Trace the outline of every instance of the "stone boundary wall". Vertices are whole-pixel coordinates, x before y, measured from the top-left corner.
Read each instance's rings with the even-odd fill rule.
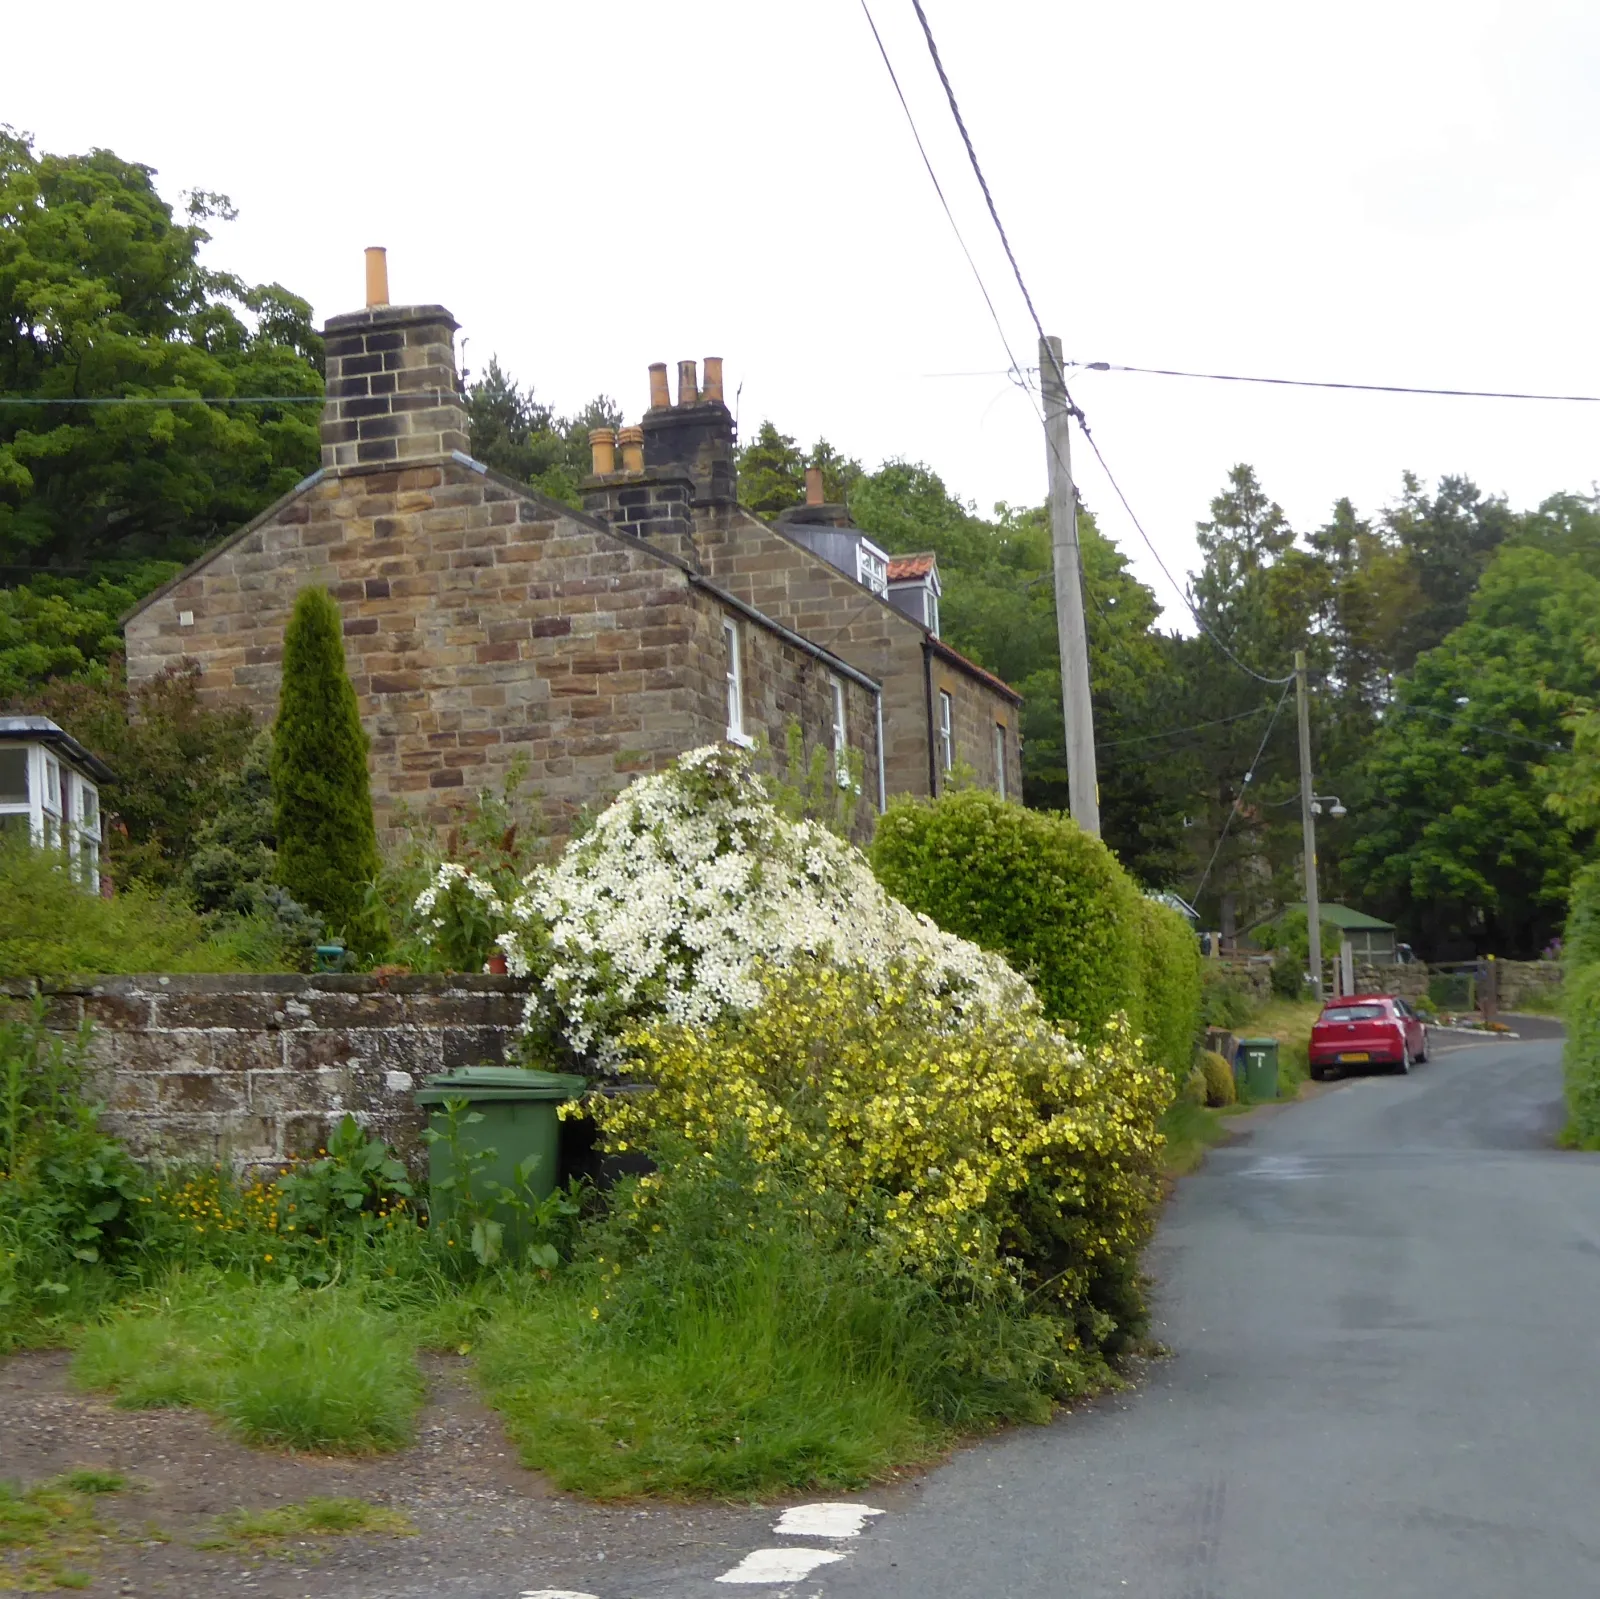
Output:
[[[1428,966],[1420,961],[1404,964],[1393,964],[1380,966],[1358,963],[1354,969],[1356,993],[1393,995],[1411,1001],[1421,1001],[1427,997],[1431,973]]]
[[[1562,986],[1562,967],[1558,961],[1502,961],[1496,960],[1498,1006],[1501,1010],[1516,1011],[1520,1005],[1530,999],[1547,1000]]]
[[[225,1161],[242,1170],[270,1166],[317,1150],[347,1111],[416,1167],[423,1161],[423,1117],[411,1094],[428,1076],[457,1067],[504,1060],[521,1018],[525,984],[504,976],[392,977],[288,974],[263,976],[149,975],[79,979],[46,983],[0,981],[0,1017],[44,993],[51,1027],[67,1033],[90,1023],[91,1092],[107,1106],[102,1123],[143,1159]]]

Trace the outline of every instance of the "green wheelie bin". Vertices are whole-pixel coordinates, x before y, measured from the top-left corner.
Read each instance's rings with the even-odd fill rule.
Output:
[[[497,1202],[498,1184],[530,1202],[548,1197],[559,1180],[560,1103],[580,1097],[587,1085],[584,1077],[512,1067],[474,1066],[431,1077],[416,1095],[417,1102],[431,1108],[430,1129],[438,1135],[429,1143],[430,1226],[449,1226],[466,1200],[474,1212],[501,1223],[503,1252],[515,1256],[524,1242],[518,1208]],[[450,1136],[449,1103],[464,1100],[465,1109],[455,1124],[454,1148]],[[518,1168],[532,1156],[535,1160],[524,1184],[518,1182]]]
[[[1234,1062],[1235,1076],[1241,1098],[1253,1102],[1272,1101],[1278,1097],[1279,1059],[1279,1040],[1268,1038],[1242,1038],[1238,1044]]]

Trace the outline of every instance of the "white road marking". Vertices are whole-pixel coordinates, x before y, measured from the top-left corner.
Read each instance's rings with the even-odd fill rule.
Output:
[[[595,1595],[569,1590],[540,1589],[524,1591],[519,1599],[596,1599]]]
[[[845,1555],[835,1551],[799,1548],[770,1548],[753,1551],[735,1567],[715,1579],[718,1583],[759,1584],[780,1584],[804,1579],[821,1566],[842,1560]]]
[[[823,1502],[790,1507],[784,1511],[774,1527],[776,1534],[838,1539],[851,1538],[859,1535],[869,1518],[883,1514],[881,1510],[864,1504],[841,1502]]]

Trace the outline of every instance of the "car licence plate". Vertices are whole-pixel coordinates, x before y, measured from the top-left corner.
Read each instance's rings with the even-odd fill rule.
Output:
[[[1341,1063],[1366,1063],[1370,1061],[1370,1052],[1346,1052],[1340,1054],[1338,1058]]]

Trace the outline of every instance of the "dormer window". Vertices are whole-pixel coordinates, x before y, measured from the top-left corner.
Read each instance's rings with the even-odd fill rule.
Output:
[[[856,543],[856,577],[859,582],[881,597],[888,593],[888,556],[862,537]]]

